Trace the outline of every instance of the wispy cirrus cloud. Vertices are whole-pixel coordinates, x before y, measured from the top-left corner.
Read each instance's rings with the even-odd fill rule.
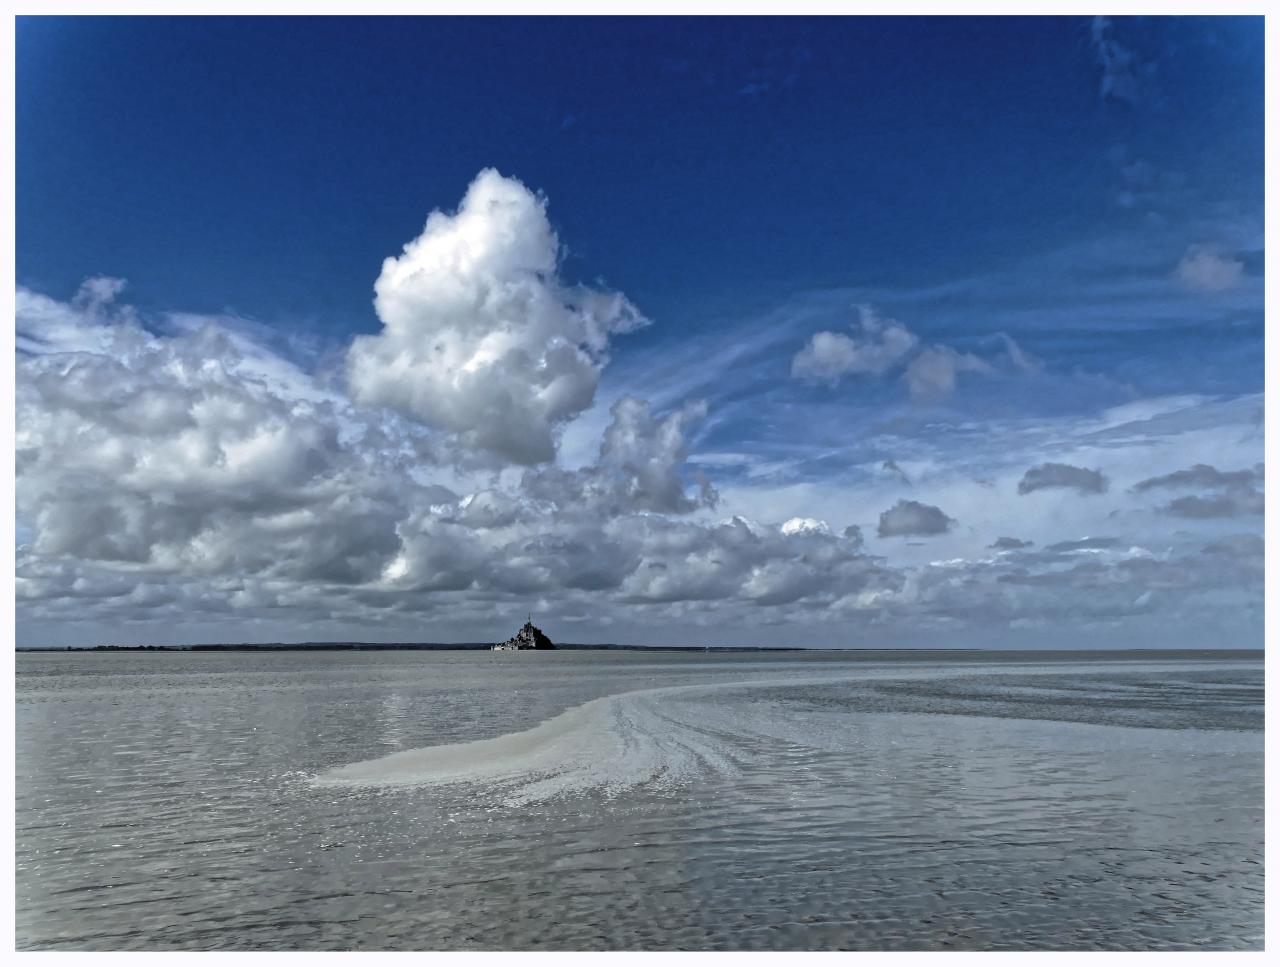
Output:
[[[1114,17],[1096,16],[1092,20],[1090,30],[1093,45],[1098,64],[1101,69],[1100,92],[1103,99],[1115,99],[1135,106],[1143,98],[1144,66],[1135,51],[1120,40],[1120,30]]]

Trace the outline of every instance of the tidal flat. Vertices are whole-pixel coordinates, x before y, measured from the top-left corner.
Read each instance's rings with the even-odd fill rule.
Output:
[[[23,950],[508,950],[1261,949],[1263,945],[1263,666],[1261,652],[871,652],[696,653],[526,652],[19,653],[17,657],[16,945]]]

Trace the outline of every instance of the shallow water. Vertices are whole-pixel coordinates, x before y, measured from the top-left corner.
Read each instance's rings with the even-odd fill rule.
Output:
[[[17,943],[20,949],[1259,949],[1263,939],[1263,670],[1259,654],[1189,659],[1166,652],[1109,656],[961,653],[750,654],[325,652],[48,654],[17,656]]]

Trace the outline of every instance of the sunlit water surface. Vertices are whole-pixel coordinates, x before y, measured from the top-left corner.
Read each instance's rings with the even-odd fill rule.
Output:
[[[17,658],[16,925],[19,949],[1259,949],[1263,942],[1263,671],[1260,654],[1080,656],[1025,653],[673,654],[559,651],[554,653],[421,652],[20,654]]]

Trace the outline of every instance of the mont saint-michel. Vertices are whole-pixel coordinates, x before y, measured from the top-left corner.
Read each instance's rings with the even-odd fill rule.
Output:
[[[530,617],[515,636],[503,642],[493,645],[493,651],[537,650],[545,650],[554,649],[555,646],[542,630],[533,625]]]

